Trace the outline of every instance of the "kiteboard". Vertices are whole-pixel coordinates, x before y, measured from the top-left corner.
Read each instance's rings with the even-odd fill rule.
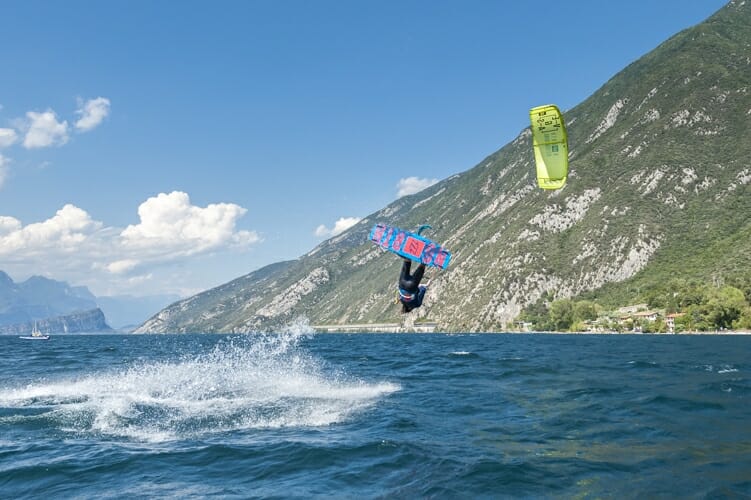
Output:
[[[530,109],[530,116],[538,184],[541,189],[559,189],[563,187],[566,181],[568,172],[568,139],[563,117],[559,109],[554,105],[544,105]]]
[[[451,259],[451,253],[444,248],[419,234],[383,224],[376,224],[370,232],[369,239],[382,248],[400,256],[425,265],[442,269],[446,269]]]

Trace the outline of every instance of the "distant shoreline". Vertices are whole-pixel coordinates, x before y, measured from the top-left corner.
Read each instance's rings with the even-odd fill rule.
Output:
[[[655,332],[650,333],[630,332],[569,332],[547,331],[507,331],[485,332],[450,332],[434,331],[430,332],[422,331],[354,331],[350,330],[344,331],[332,331],[316,331],[317,334],[382,334],[386,335],[393,334],[416,334],[414,335],[427,334],[464,335],[468,334],[477,335],[509,334],[518,335],[600,335],[615,336],[619,335],[628,336],[708,336],[738,335],[743,336],[751,335],[751,331],[740,330],[736,331],[732,330],[708,332],[693,331],[689,332],[661,333]]]
[[[751,332],[747,331],[734,331],[712,332],[690,332],[668,333],[649,333],[627,332],[517,332],[492,332],[496,333],[525,334],[532,335],[595,335],[618,336],[618,335],[629,336],[706,336],[741,335],[739,336],[751,335]]]
[[[431,332],[421,331],[323,331],[305,332],[315,334],[347,334],[414,335],[436,334],[441,335],[495,335],[499,334],[520,335],[569,335],[638,336],[751,336],[751,331],[729,331],[705,332],[654,333],[620,332],[533,332],[511,331],[481,332],[447,332],[435,331]],[[246,335],[261,332],[205,332],[179,333],[175,332],[167,333],[148,333],[136,334],[125,332],[109,331],[107,332],[88,332],[50,333],[54,337],[62,337],[104,335],[142,336],[147,335]],[[17,334],[0,334],[0,338],[5,337],[10,338],[17,337]]]

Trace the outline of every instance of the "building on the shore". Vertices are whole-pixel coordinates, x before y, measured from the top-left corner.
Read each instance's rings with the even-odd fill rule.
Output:
[[[644,320],[652,322],[656,321],[660,314],[656,311],[644,311],[638,312],[633,314],[633,318],[638,321],[639,320]]]
[[[668,332],[671,333],[675,333],[675,318],[681,317],[685,315],[685,313],[674,313],[666,315],[665,320],[666,327]]]

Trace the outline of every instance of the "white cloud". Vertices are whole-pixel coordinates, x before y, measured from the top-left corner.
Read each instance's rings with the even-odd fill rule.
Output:
[[[113,274],[122,274],[127,273],[131,271],[138,266],[139,262],[133,259],[124,259],[109,263],[106,267],[107,271]]]
[[[102,222],[96,221],[85,211],[73,205],[66,205],[46,221],[24,225],[14,217],[0,216],[0,259],[4,271],[19,275],[43,274],[75,284],[87,284],[102,288],[124,290],[149,281],[155,272],[173,265],[185,265],[191,258],[236,248],[245,248],[261,240],[255,232],[236,230],[236,221],[247,212],[243,207],[229,203],[221,203],[200,207],[192,205],[186,193],[174,192],[150,198],[141,204],[138,210],[140,222],[125,229],[105,226]]]
[[[225,246],[233,245],[246,246],[257,242],[261,239],[255,232],[243,231],[235,231],[235,225],[238,219],[245,214],[246,210],[238,205],[229,203],[210,204],[204,208],[192,205],[187,193],[175,191],[168,194],[162,193],[143,202],[138,209],[140,224],[128,226],[121,234],[125,246],[149,252],[177,254],[187,256],[216,249]]]
[[[18,137],[16,132],[14,129],[4,128],[0,128],[0,148],[6,148],[12,145],[17,141]]]
[[[70,252],[77,250],[87,237],[101,228],[102,224],[94,220],[83,210],[68,203],[51,218],[43,222],[22,226],[19,220],[9,217],[0,217],[0,256],[9,258],[30,257],[43,254],[51,250],[56,254]]]
[[[440,181],[437,179],[432,179],[420,178],[412,176],[405,178],[399,180],[397,184],[397,198],[400,198],[404,196],[414,194],[435,184]]]
[[[22,226],[20,221],[12,217],[0,216],[0,238],[1,238],[5,235],[19,230]],[[0,239],[1,243],[2,239]]]
[[[41,113],[31,111],[26,113],[27,121],[26,126],[27,128],[26,135],[23,142],[23,146],[28,149],[47,147],[55,145],[64,145],[68,140],[68,131],[69,129],[67,121],[58,122],[56,113],[50,109],[45,112]]]
[[[75,123],[75,127],[80,131],[85,132],[91,130],[96,127],[109,115],[110,107],[110,103],[109,99],[102,97],[98,97],[84,102],[80,98],[78,104],[79,106],[76,112],[80,117]]]
[[[362,219],[358,217],[342,217],[335,222],[334,227],[330,229],[323,225],[319,225],[316,229],[314,233],[316,237],[325,238],[336,236],[350,228],[359,222]]]

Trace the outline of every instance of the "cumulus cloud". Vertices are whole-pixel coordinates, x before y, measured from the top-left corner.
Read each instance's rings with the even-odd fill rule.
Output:
[[[414,194],[435,184],[440,181],[437,179],[420,178],[412,176],[405,178],[399,180],[397,184],[397,198],[400,198],[404,196]]]
[[[11,217],[0,217],[0,256],[11,258],[20,256],[29,257],[42,254],[52,249],[56,254],[76,251],[88,236],[100,229],[102,224],[94,220],[83,210],[68,203],[48,220],[23,226],[20,221]]]
[[[42,113],[30,111],[26,113],[26,134],[23,142],[23,146],[28,149],[48,147],[55,145],[63,145],[68,141],[69,127],[67,121],[59,122],[56,113],[50,109]]]
[[[10,233],[18,230],[22,227],[21,222],[16,219],[12,217],[4,216],[0,216],[0,238]],[[0,242],[2,242],[1,238]]]
[[[115,278],[120,287],[136,286],[152,276],[152,272],[173,264],[184,263],[192,257],[247,246],[260,241],[259,235],[251,231],[237,230],[236,223],[246,212],[245,208],[229,203],[210,204],[204,208],[192,205],[187,193],[173,192],[168,194],[162,193],[143,202],[138,209],[140,222],[125,228],[108,227],[92,218],[86,211],[73,205],[67,204],[52,217],[44,221],[25,225],[14,217],[0,216],[0,260],[4,266],[4,271],[20,274],[45,274],[74,283],[112,283]]]
[[[66,120],[60,120],[57,115],[51,108],[43,112],[28,111],[24,118],[13,119],[12,124],[15,128],[0,128],[0,148],[7,148],[19,141],[19,131],[23,136],[22,146],[27,149],[41,148],[64,145],[68,142],[71,128]],[[101,97],[85,101],[79,98],[76,113],[79,117],[73,126],[80,132],[86,132],[100,125],[110,112],[110,102],[108,98]]]
[[[0,128],[0,148],[6,148],[12,145],[17,141],[18,137],[16,132],[14,129],[4,128]]]
[[[138,209],[140,220],[139,224],[129,226],[120,233],[125,246],[159,253],[166,252],[182,255],[190,255],[211,250],[228,245],[246,246],[259,241],[259,236],[254,232],[235,230],[236,221],[246,213],[246,209],[231,203],[210,204],[204,208],[192,205],[187,193],[175,191],[168,194],[162,193],[143,202]]]
[[[109,99],[102,97],[98,97],[84,102],[82,99],[79,99],[76,113],[81,117],[74,123],[77,130],[84,132],[91,130],[99,125],[108,116],[110,109],[110,103]]]
[[[350,228],[359,222],[362,219],[358,217],[342,217],[336,221],[333,228],[329,228],[324,225],[319,225],[316,229],[314,233],[316,237],[325,238],[336,236]]]

